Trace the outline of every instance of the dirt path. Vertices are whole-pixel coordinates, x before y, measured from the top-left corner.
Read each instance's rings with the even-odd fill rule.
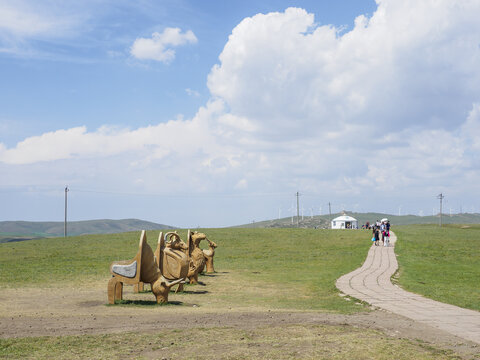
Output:
[[[346,294],[393,313],[404,316],[416,321],[445,331],[470,341],[480,344],[480,313],[478,312],[439,302],[406,291],[391,283],[390,278],[398,269],[398,265],[394,251],[396,239],[395,233],[391,232],[391,247],[372,246],[362,267],[338,279],[336,284],[338,289]]]

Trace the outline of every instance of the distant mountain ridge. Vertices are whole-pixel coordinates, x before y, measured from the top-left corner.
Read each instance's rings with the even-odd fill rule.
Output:
[[[175,229],[172,226],[145,221],[137,219],[124,219],[120,220],[100,219],[99,220],[73,221],[67,223],[67,230],[68,236],[72,236],[90,234],[96,234],[117,233],[141,230],[162,230]],[[0,224],[0,242],[11,241],[16,241],[35,238],[48,237],[56,237],[64,235],[64,222],[42,222],[20,221],[2,221]]]
[[[345,213],[357,219],[360,227],[368,221],[370,223],[383,218],[388,218],[392,226],[399,225],[428,224],[439,224],[439,215],[431,216],[401,215],[396,215],[380,213],[358,213],[349,211],[345,211]],[[289,228],[297,226],[297,216],[261,221],[232,227],[247,228]],[[342,215],[340,213],[330,215],[320,215],[300,217],[299,222],[299,227],[304,228],[328,228],[331,220],[336,217]],[[442,214],[442,224],[480,224],[480,214],[476,213],[462,213],[460,214]]]

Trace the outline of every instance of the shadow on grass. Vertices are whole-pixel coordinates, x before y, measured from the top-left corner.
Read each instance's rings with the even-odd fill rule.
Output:
[[[179,294],[205,294],[209,293],[209,291],[203,290],[195,291],[189,290],[185,290],[181,292],[176,293]]]
[[[122,306],[137,306],[141,307],[174,306],[183,306],[198,307],[198,305],[196,304],[192,304],[186,303],[179,301],[170,301],[167,303],[162,303],[158,304],[156,301],[152,300],[117,300],[116,299],[115,304],[106,304],[106,306],[113,306],[117,305]]]
[[[221,273],[214,271],[216,272],[204,272],[199,274],[200,276],[211,277],[215,277],[225,273],[228,273],[226,272]]]

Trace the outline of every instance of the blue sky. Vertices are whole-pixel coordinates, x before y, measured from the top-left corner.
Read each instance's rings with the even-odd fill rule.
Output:
[[[233,28],[244,18],[261,12],[282,11],[291,6],[305,7],[317,14],[319,23],[351,26],[356,15],[371,12],[374,7],[374,1],[340,1],[331,9],[326,1],[308,1],[304,2],[282,1],[257,2],[253,1],[142,1],[138,2],[118,1],[87,1],[80,5],[66,1],[54,12],[47,4],[40,7],[45,16],[71,16],[71,27],[65,35],[54,33],[42,34],[25,37],[3,29],[4,39],[12,38],[17,51],[9,55],[7,41],[2,45],[7,48],[0,59],[1,83],[1,99],[2,117],[9,125],[1,138],[9,147],[28,136],[69,126],[86,125],[90,128],[107,124],[135,127],[172,119],[178,116],[193,117],[200,106],[206,103],[210,95],[206,83],[207,76],[222,50]],[[156,31],[162,32],[167,26],[193,31],[199,40],[197,44],[176,49],[178,56],[169,64],[153,61],[136,61],[128,52],[136,38],[149,36]],[[34,3],[8,1],[4,3],[14,8],[19,3],[24,4],[19,10],[35,10]],[[193,90],[190,95],[186,89]]]
[[[406,1],[401,4],[392,0],[362,1],[118,1],[0,1],[0,220],[63,220],[63,187],[69,184],[69,219],[138,218],[180,226],[226,226],[292,214],[295,191],[300,191],[304,215],[326,213],[330,201],[334,210],[375,211],[429,215],[438,211],[437,193],[445,192],[447,212],[478,211],[480,130],[480,27],[474,15],[480,10],[480,1]]]

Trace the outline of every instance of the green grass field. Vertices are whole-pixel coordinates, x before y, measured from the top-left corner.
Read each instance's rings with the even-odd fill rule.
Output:
[[[367,307],[340,297],[335,287],[336,278],[362,265],[371,244],[369,231],[293,229],[204,229],[205,233],[218,244],[215,257],[215,265],[219,277],[210,278],[209,294],[172,294],[175,299],[186,302],[199,301],[205,309],[256,309],[317,310],[346,314],[367,310]],[[6,339],[0,339],[0,358],[68,359],[97,358],[217,358],[242,359],[246,358],[353,359],[459,359],[454,353],[436,348],[418,341],[394,338],[373,330],[346,326],[296,324],[284,326],[264,327],[248,330],[229,327],[180,329],[168,329],[158,333],[135,333]],[[109,264],[115,260],[133,258],[136,253],[140,232],[108,235],[90,235],[65,238],[55,238],[0,244],[0,288],[62,288],[71,284],[88,287],[92,282],[105,281],[109,278]],[[480,225],[469,228],[422,226],[394,227],[399,240],[395,250],[399,254],[400,274],[399,282],[406,289],[446,302],[479,310],[480,240]],[[148,231],[148,243],[155,249],[158,231]],[[150,308],[153,301],[145,301],[132,306]],[[180,231],[183,239],[187,231]]]
[[[358,311],[359,307],[340,298],[335,287],[335,280],[343,274],[353,270],[363,264],[369,245],[369,233],[360,231],[343,231],[299,229],[206,229],[207,236],[218,244],[215,257],[215,266],[218,271],[228,272],[237,282],[265,288],[253,297],[249,294],[235,294],[235,301],[243,305],[260,305],[264,307],[295,309],[321,309],[329,311],[352,312]],[[138,248],[139,232],[108,235],[90,235],[67,238],[56,238],[5,244],[0,244],[0,286],[58,286],[73,279],[78,283],[109,278],[109,265],[113,260],[133,258]],[[148,231],[147,236],[149,244],[155,248],[159,231]],[[218,295],[228,302],[232,294]],[[180,231],[182,237],[186,237],[186,231]]]
[[[435,300],[475,310],[480,311],[480,225],[446,225],[441,228],[435,225],[414,225],[397,227],[395,231],[399,239],[394,252],[398,255],[399,269],[398,283],[406,290],[424,295]]]

